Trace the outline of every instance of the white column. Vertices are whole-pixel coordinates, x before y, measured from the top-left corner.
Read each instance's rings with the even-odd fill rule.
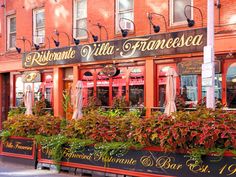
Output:
[[[208,0],[207,15],[207,44],[208,46],[212,46],[211,58],[212,66],[213,67],[212,70],[212,86],[207,87],[206,102],[206,107],[209,108],[215,109],[215,93],[214,89],[215,85],[215,67],[214,62],[215,58],[214,51],[214,0]]]

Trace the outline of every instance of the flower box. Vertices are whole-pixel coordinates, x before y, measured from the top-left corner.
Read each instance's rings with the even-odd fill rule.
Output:
[[[64,148],[63,154],[63,158],[60,164],[62,166],[83,169],[105,172],[118,174],[122,174],[134,176],[156,177],[161,176],[196,177],[215,177],[232,176],[232,177],[236,175],[236,160],[234,156],[228,152],[225,156],[221,158],[214,156],[208,156],[204,157],[202,165],[194,165],[194,160],[191,160],[188,155],[183,154],[179,153],[167,153],[163,152],[160,148],[154,147],[145,148],[141,150],[136,150],[132,149],[126,152],[119,152],[113,156],[109,156],[105,157],[95,151],[93,146],[89,146],[80,152],[70,153],[68,148]],[[53,163],[50,157],[50,149],[40,149],[38,155],[38,161],[44,163]]]

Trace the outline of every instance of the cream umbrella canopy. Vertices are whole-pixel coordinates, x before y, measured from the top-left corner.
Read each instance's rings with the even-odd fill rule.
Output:
[[[165,110],[164,112],[168,115],[172,114],[171,113],[176,111],[175,99],[176,97],[176,77],[178,76],[174,69],[173,68],[169,68],[169,71],[168,69],[166,76],[167,74],[166,91],[166,103]]]
[[[82,94],[83,85],[82,81],[78,80],[80,81],[77,81],[76,85],[75,94],[74,109],[72,119],[78,119],[82,118],[82,108],[83,104],[82,106],[83,102],[83,92]]]
[[[26,112],[24,113],[27,115],[32,115],[32,93],[31,86],[29,85],[27,85],[26,90],[24,97],[24,103],[26,108]]]

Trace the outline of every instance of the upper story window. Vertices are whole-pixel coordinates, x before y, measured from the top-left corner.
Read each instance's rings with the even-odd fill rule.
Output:
[[[88,38],[87,29],[87,0],[75,0],[74,3],[74,27],[73,34],[75,38]]]
[[[15,48],[16,38],[16,19],[15,15],[11,15],[13,16],[8,16],[7,19],[7,49],[10,49]]]
[[[134,27],[132,23],[131,25],[131,22],[127,20],[122,20],[120,21],[120,18],[124,18],[128,19],[132,21],[134,21],[134,0],[116,0],[116,33],[119,33],[120,31],[119,25],[121,25],[122,30],[123,29],[126,29],[133,30]],[[118,23],[120,22],[120,24]]]
[[[170,19],[171,25],[182,25],[187,23],[186,18],[184,14],[184,10],[186,5],[193,5],[192,2],[194,0],[170,0]],[[190,7],[186,8],[186,11],[185,11],[188,18],[192,19],[192,8],[188,8]]]
[[[45,10],[41,8],[42,9],[37,9],[33,11],[33,35],[34,43],[39,44],[40,44],[44,43],[45,35]]]

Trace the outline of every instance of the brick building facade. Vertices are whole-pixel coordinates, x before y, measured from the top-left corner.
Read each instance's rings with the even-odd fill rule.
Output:
[[[65,88],[73,93],[77,81],[82,79],[84,87],[83,95],[85,104],[87,103],[89,96],[96,96],[100,101],[100,106],[111,106],[115,97],[124,97],[131,107],[140,107],[145,106],[149,115],[152,108],[164,106],[165,99],[166,71],[171,67],[177,71],[177,94],[184,94],[186,88],[186,103],[195,104],[204,97],[206,88],[202,87],[201,76],[201,65],[203,61],[203,45],[206,45],[207,1],[203,0],[164,0],[160,1],[152,0],[23,0],[16,1],[11,0],[0,0],[0,105],[1,109],[0,120],[5,120],[9,108],[19,106],[23,99],[23,94],[27,85],[31,85],[34,92],[34,102],[42,97],[48,101],[54,112],[55,116],[63,116],[62,102],[63,98],[62,93]],[[234,42],[236,37],[235,29],[236,25],[236,1],[220,0],[215,2],[215,37],[216,83],[215,96],[230,108],[236,108],[236,46]],[[26,81],[25,77],[30,77],[39,73],[39,80]],[[194,19],[195,23],[193,27],[189,27],[185,18]],[[157,24],[161,29],[157,34],[153,30],[153,24],[158,29]],[[128,33],[126,37],[122,36],[121,31],[125,32],[128,28]],[[95,43],[93,36],[98,36]],[[74,39],[81,43],[76,45]]]

